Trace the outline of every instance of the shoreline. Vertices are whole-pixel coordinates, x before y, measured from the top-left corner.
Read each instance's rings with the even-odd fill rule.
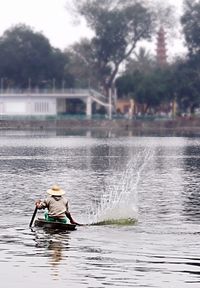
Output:
[[[61,133],[72,132],[74,133],[80,131],[84,132],[89,131],[92,133],[94,132],[111,133],[119,135],[157,135],[164,136],[168,135],[187,136],[200,136],[200,118],[179,118],[171,120],[155,120],[115,119],[111,120],[105,119],[101,120],[91,119],[93,120],[67,119],[54,119],[48,120],[34,119],[12,120],[0,120],[0,131],[8,131],[12,130],[25,131],[51,131],[55,130]]]

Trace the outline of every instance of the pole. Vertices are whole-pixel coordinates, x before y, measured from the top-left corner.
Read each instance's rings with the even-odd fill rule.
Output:
[[[31,228],[37,212],[37,208],[36,206],[32,216],[29,226]]]
[[[52,81],[53,83],[53,92],[55,92],[55,79],[54,77]]]
[[[91,119],[92,115],[92,101],[91,96],[88,96],[86,102],[86,115],[88,119]]]
[[[28,89],[30,93],[31,90],[31,78],[28,78]]]
[[[110,87],[108,92],[109,94],[109,118],[111,121],[112,117],[112,92]]]
[[[64,94],[65,86],[65,80],[63,78],[62,83],[62,91]]]
[[[3,84],[4,78],[1,78],[1,95],[3,93],[3,89],[5,88],[3,86],[4,82]]]

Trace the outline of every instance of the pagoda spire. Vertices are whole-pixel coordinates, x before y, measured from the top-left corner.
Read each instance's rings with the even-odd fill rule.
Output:
[[[163,27],[161,26],[157,34],[157,43],[156,52],[157,64],[161,67],[165,66],[167,63],[167,54],[166,43],[166,39],[165,34],[166,34]]]

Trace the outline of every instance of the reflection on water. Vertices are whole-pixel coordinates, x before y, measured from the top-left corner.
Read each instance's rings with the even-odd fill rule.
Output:
[[[51,287],[99,287],[200,287],[199,263],[199,210],[200,198],[199,194],[200,142],[198,138],[137,137],[105,138],[93,138],[88,136],[68,136],[21,134],[1,135],[0,142],[1,187],[0,216],[0,276],[4,287]],[[70,209],[75,219],[80,222],[89,223],[107,220],[112,225],[91,225],[80,227],[71,232],[47,231],[40,228],[31,230],[28,228],[34,209],[34,200],[46,196],[46,191],[53,183],[59,183],[65,190],[70,203]],[[137,222],[126,224],[137,217]],[[38,216],[42,217],[43,211],[38,211]]]
[[[53,231],[50,229],[42,230],[41,228],[39,229],[34,228],[32,231],[34,233],[35,237],[35,245],[38,249],[42,249],[46,251],[45,254],[48,255],[49,260],[48,260],[51,272],[51,276],[53,280],[59,280],[59,269],[60,265],[62,265],[64,259],[66,262],[67,258],[66,253],[69,250],[70,234],[71,233],[67,232]],[[65,252],[65,257],[63,254],[63,249]]]

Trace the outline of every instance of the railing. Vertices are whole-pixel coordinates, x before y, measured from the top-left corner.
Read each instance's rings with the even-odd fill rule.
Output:
[[[13,94],[11,95],[17,94],[15,95],[24,94],[24,95],[31,94],[82,94],[87,95],[91,94],[90,91],[90,89],[51,89],[46,88],[44,89],[37,88],[25,89],[9,88],[7,89],[0,89],[0,95],[3,94]]]
[[[91,94],[95,97],[100,98],[105,101],[107,100],[107,97],[99,92],[93,89],[90,89]]]
[[[0,121],[42,121],[46,120],[50,121],[65,120],[88,120],[87,115],[83,114],[78,114],[54,115],[1,115],[0,113]],[[90,118],[89,119],[100,120],[108,119],[107,115],[105,114],[95,114]]]

